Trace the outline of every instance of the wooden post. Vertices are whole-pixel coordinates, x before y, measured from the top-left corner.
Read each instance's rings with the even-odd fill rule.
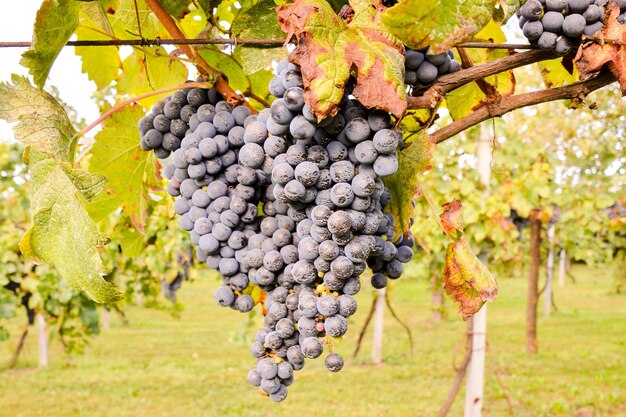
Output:
[[[487,319],[487,306],[486,304],[473,316],[472,335],[472,351],[468,368],[466,388],[464,417],[481,417],[482,413],[484,385],[486,343]],[[481,183],[487,188],[483,194],[486,199],[489,193],[489,187],[491,176],[492,148],[492,138],[487,127],[484,123],[481,128],[477,144],[477,170],[479,174]],[[488,260],[487,252],[483,250],[478,258],[486,265]]]
[[[44,368],[48,366],[49,362],[48,337],[46,326],[46,322],[44,316],[40,313],[36,313],[36,319],[38,331],[38,337],[39,359],[39,368]]]
[[[443,307],[444,301],[443,288],[440,280],[437,274],[438,273],[434,273],[431,281],[432,287],[431,299],[432,317],[432,322],[436,323],[442,320],[443,316]]]
[[[373,335],[372,358],[373,363],[378,365],[382,363],[383,334],[384,326],[385,300],[386,288],[378,290],[378,293],[375,306],[374,325]]]
[[[555,226],[554,224],[551,224],[548,229],[548,239],[549,247],[546,266],[546,286],[544,292],[544,316],[551,316],[552,304],[552,293],[554,270],[554,248]]]
[[[480,417],[482,414],[482,408],[484,401],[484,379],[485,367],[486,345],[487,317],[487,303],[472,317],[473,322],[472,329],[472,347],[471,358],[468,366],[467,375],[464,417]],[[480,258],[482,262],[486,263],[487,259],[486,254],[481,254]]]
[[[542,226],[538,210],[533,210],[530,217],[531,237],[530,247],[531,261],[529,280],[528,284],[527,305],[526,330],[526,344],[527,352],[534,355],[538,350],[537,343],[537,313],[538,291],[538,283],[540,264],[540,239]]]
[[[567,256],[565,248],[560,249],[559,270],[559,286],[561,287],[565,286],[566,265],[567,263]]]
[[[105,307],[103,310],[102,315],[102,328],[105,329],[110,329],[110,311],[109,309]]]
[[[135,286],[136,298],[136,305],[139,307],[143,307],[143,295],[140,282],[137,282]]]

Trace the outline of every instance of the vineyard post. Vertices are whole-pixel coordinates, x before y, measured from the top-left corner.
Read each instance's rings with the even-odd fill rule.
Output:
[[[485,360],[486,348],[487,314],[487,303],[473,316],[472,337],[472,348],[470,361],[468,365],[468,375],[466,387],[465,408],[464,417],[480,417],[482,413],[484,386]],[[481,182],[485,187],[483,202],[489,192],[489,185],[491,177],[492,143],[487,127],[483,124],[480,129],[480,132],[477,143],[477,168]],[[482,263],[486,264],[488,260],[487,252],[483,249],[478,257]]]
[[[559,262],[559,286],[561,287],[565,286],[565,281],[566,265],[567,259],[566,250],[565,248],[561,248],[559,256],[560,257]]]
[[[433,271],[431,282],[432,289],[431,294],[432,321],[436,323],[442,320],[443,316],[444,302],[443,286],[438,271]]]
[[[554,270],[554,248],[555,226],[554,224],[551,224],[548,229],[548,239],[549,247],[547,259],[546,284],[544,295],[544,316],[551,316],[552,304],[552,293]]]
[[[372,358],[373,363],[377,365],[382,364],[382,354],[383,342],[384,324],[385,302],[386,287],[381,289],[377,290],[377,296],[375,306],[374,326],[373,335]]]
[[[526,342],[527,352],[531,354],[536,354],[538,350],[537,343],[537,312],[538,290],[538,285],[540,262],[540,243],[542,226],[540,216],[540,211],[536,209],[531,212],[530,219],[530,226],[531,230],[530,245],[531,265],[528,285],[527,304]]]
[[[36,318],[38,333],[38,347],[39,353],[38,357],[39,361],[39,368],[44,368],[48,366],[49,360],[48,337],[46,326],[46,322],[44,317],[42,313],[37,313]]]
[[[106,307],[105,307],[102,312],[102,328],[105,329],[109,329],[110,327],[110,310]]]

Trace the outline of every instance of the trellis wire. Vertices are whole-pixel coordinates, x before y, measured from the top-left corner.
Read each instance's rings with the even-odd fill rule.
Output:
[[[287,39],[268,38],[264,39],[244,38],[222,38],[200,39],[157,39],[133,39],[123,40],[119,39],[101,40],[84,40],[68,41],[65,46],[77,46],[81,47],[90,46],[150,46],[173,45],[209,45],[213,44],[222,45],[235,45],[270,46],[279,46],[288,43]],[[532,45],[524,44],[512,44],[480,42],[467,42],[455,46],[466,48],[499,49],[507,49],[511,50],[520,49],[536,49]],[[27,42],[19,41],[13,42],[9,41],[7,42],[0,42],[0,48],[28,48],[32,46],[32,42]]]

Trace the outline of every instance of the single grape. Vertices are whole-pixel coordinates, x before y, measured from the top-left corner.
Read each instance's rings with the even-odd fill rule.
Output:
[[[524,36],[528,39],[532,41],[539,39],[544,29],[542,23],[539,21],[529,21],[524,24],[523,31]]]
[[[235,300],[235,296],[232,290],[227,286],[222,286],[217,289],[214,296],[215,300],[220,306],[225,307],[232,305]]]
[[[424,61],[424,54],[420,52],[411,49],[407,49],[406,52],[405,66],[411,70],[417,70]]]
[[[386,287],[387,283],[387,278],[384,274],[380,273],[375,273],[374,275],[373,273],[371,280],[371,284],[374,288],[379,289]]]
[[[333,315],[337,313],[339,309],[339,303],[338,299],[332,296],[326,294],[319,298],[316,305],[318,310],[320,314],[327,316]]]
[[[346,332],[348,328],[347,320],[342,316],[337,314],[327,318],[325,322],[325,330],[328,335],[332,337],[342,337]]]
[[[430,62],[426,61],[418,68],[417,73],[417,78],[421,83],[426,85],[431,84],[435,80],[438,75],[438,71],[437,67]]]
[[[323,351],[323,346],[317,337],[306,337],[302,342],[301,348],[303,353],[305,357],[312,359],[319,357]]]
[[[585,29],[586,25],[586,20],[582,15],[578,14],[572,14],[565,17],[562,25],[563,33],[567,36],[574,38],[578,37],[582,35]]]
[[[368,139],[371,131],[368,121],[362,118],[356,118],[348,122],[345,129],[346,136],[350,141],[354,143],[358,143]]]
[[[344,361],[343,359],[339,354],[331,353],[325,359],[325,366],[329,371],[334,372],[338,372],[342,369],[344,365]],[[248,380],[250,381],[250,377]],[[260,380],[259,383],[260,385]]]

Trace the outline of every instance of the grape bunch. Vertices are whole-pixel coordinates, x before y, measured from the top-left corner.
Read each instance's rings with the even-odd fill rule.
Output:
[[[189,231],[198,259],[220,272],[222,284],[213,296],[219,305],[243,312],[251,311],[257,302],[262,304],[265,325],[258,330],[250,351],[257,361],[247,380],[276,402],[284,400],[295,371],[302,369],[305,360],[322,356],[326,344],[329,352],[325,359],[326,368],[335,373],[343,367],[343,358],[332,350],[332,339],[344,336],[348,327],[347,318],[356,312],[357,304],[353,296],[361,289],[360,277],[369,265],[373,272],[371,283],[376,288],[383,288],[389,279],[400,278],[404,264],[413,257],[413,238],[396,234],[393,215],[382,211],[392,199],[381,178],[394,174],[398,168],[397,150],[403,141],[388,113],[380,110],[369,110],[346,94],[336,115],[318,122],[305,102],[302,78],[298,67],[283,60],[277,66],[277,76],[270,81],[269,90],[276,98],[270,107],[254,115],[244,106],[232,108],[213,90],[186,89],[157,103],[139,123],[143,147],[153,149],[158,157],[172,156],[164,169],[168,193],[177,198],[174,207],[183,228]],[[144,138],[160,123],[164,116],[173,122],[178,114],[165,112],[173,101],[182,109],[188,106],[194,112],[184,121],[185,132],[177,146],[169,148]]]
[[[452,50],[438,54],[428,54],[429,47],[418,50],[414,50],[406,47],[405,72],[405,84],[413,87],[426,86],[431,84],[440,76],[456,72],[461,69],[459,62],[455,60]]]
[[[518,11],[519,25],[524,35],[531,44],[546,50],[552,50],[556,54],[562,56],[567,55],[575,51],[580,44],[582,35],[591,36],[604,28],[605,8],[609,0],[528,0]],[[620,0],[620,9],[626,8],[626,1]]]

